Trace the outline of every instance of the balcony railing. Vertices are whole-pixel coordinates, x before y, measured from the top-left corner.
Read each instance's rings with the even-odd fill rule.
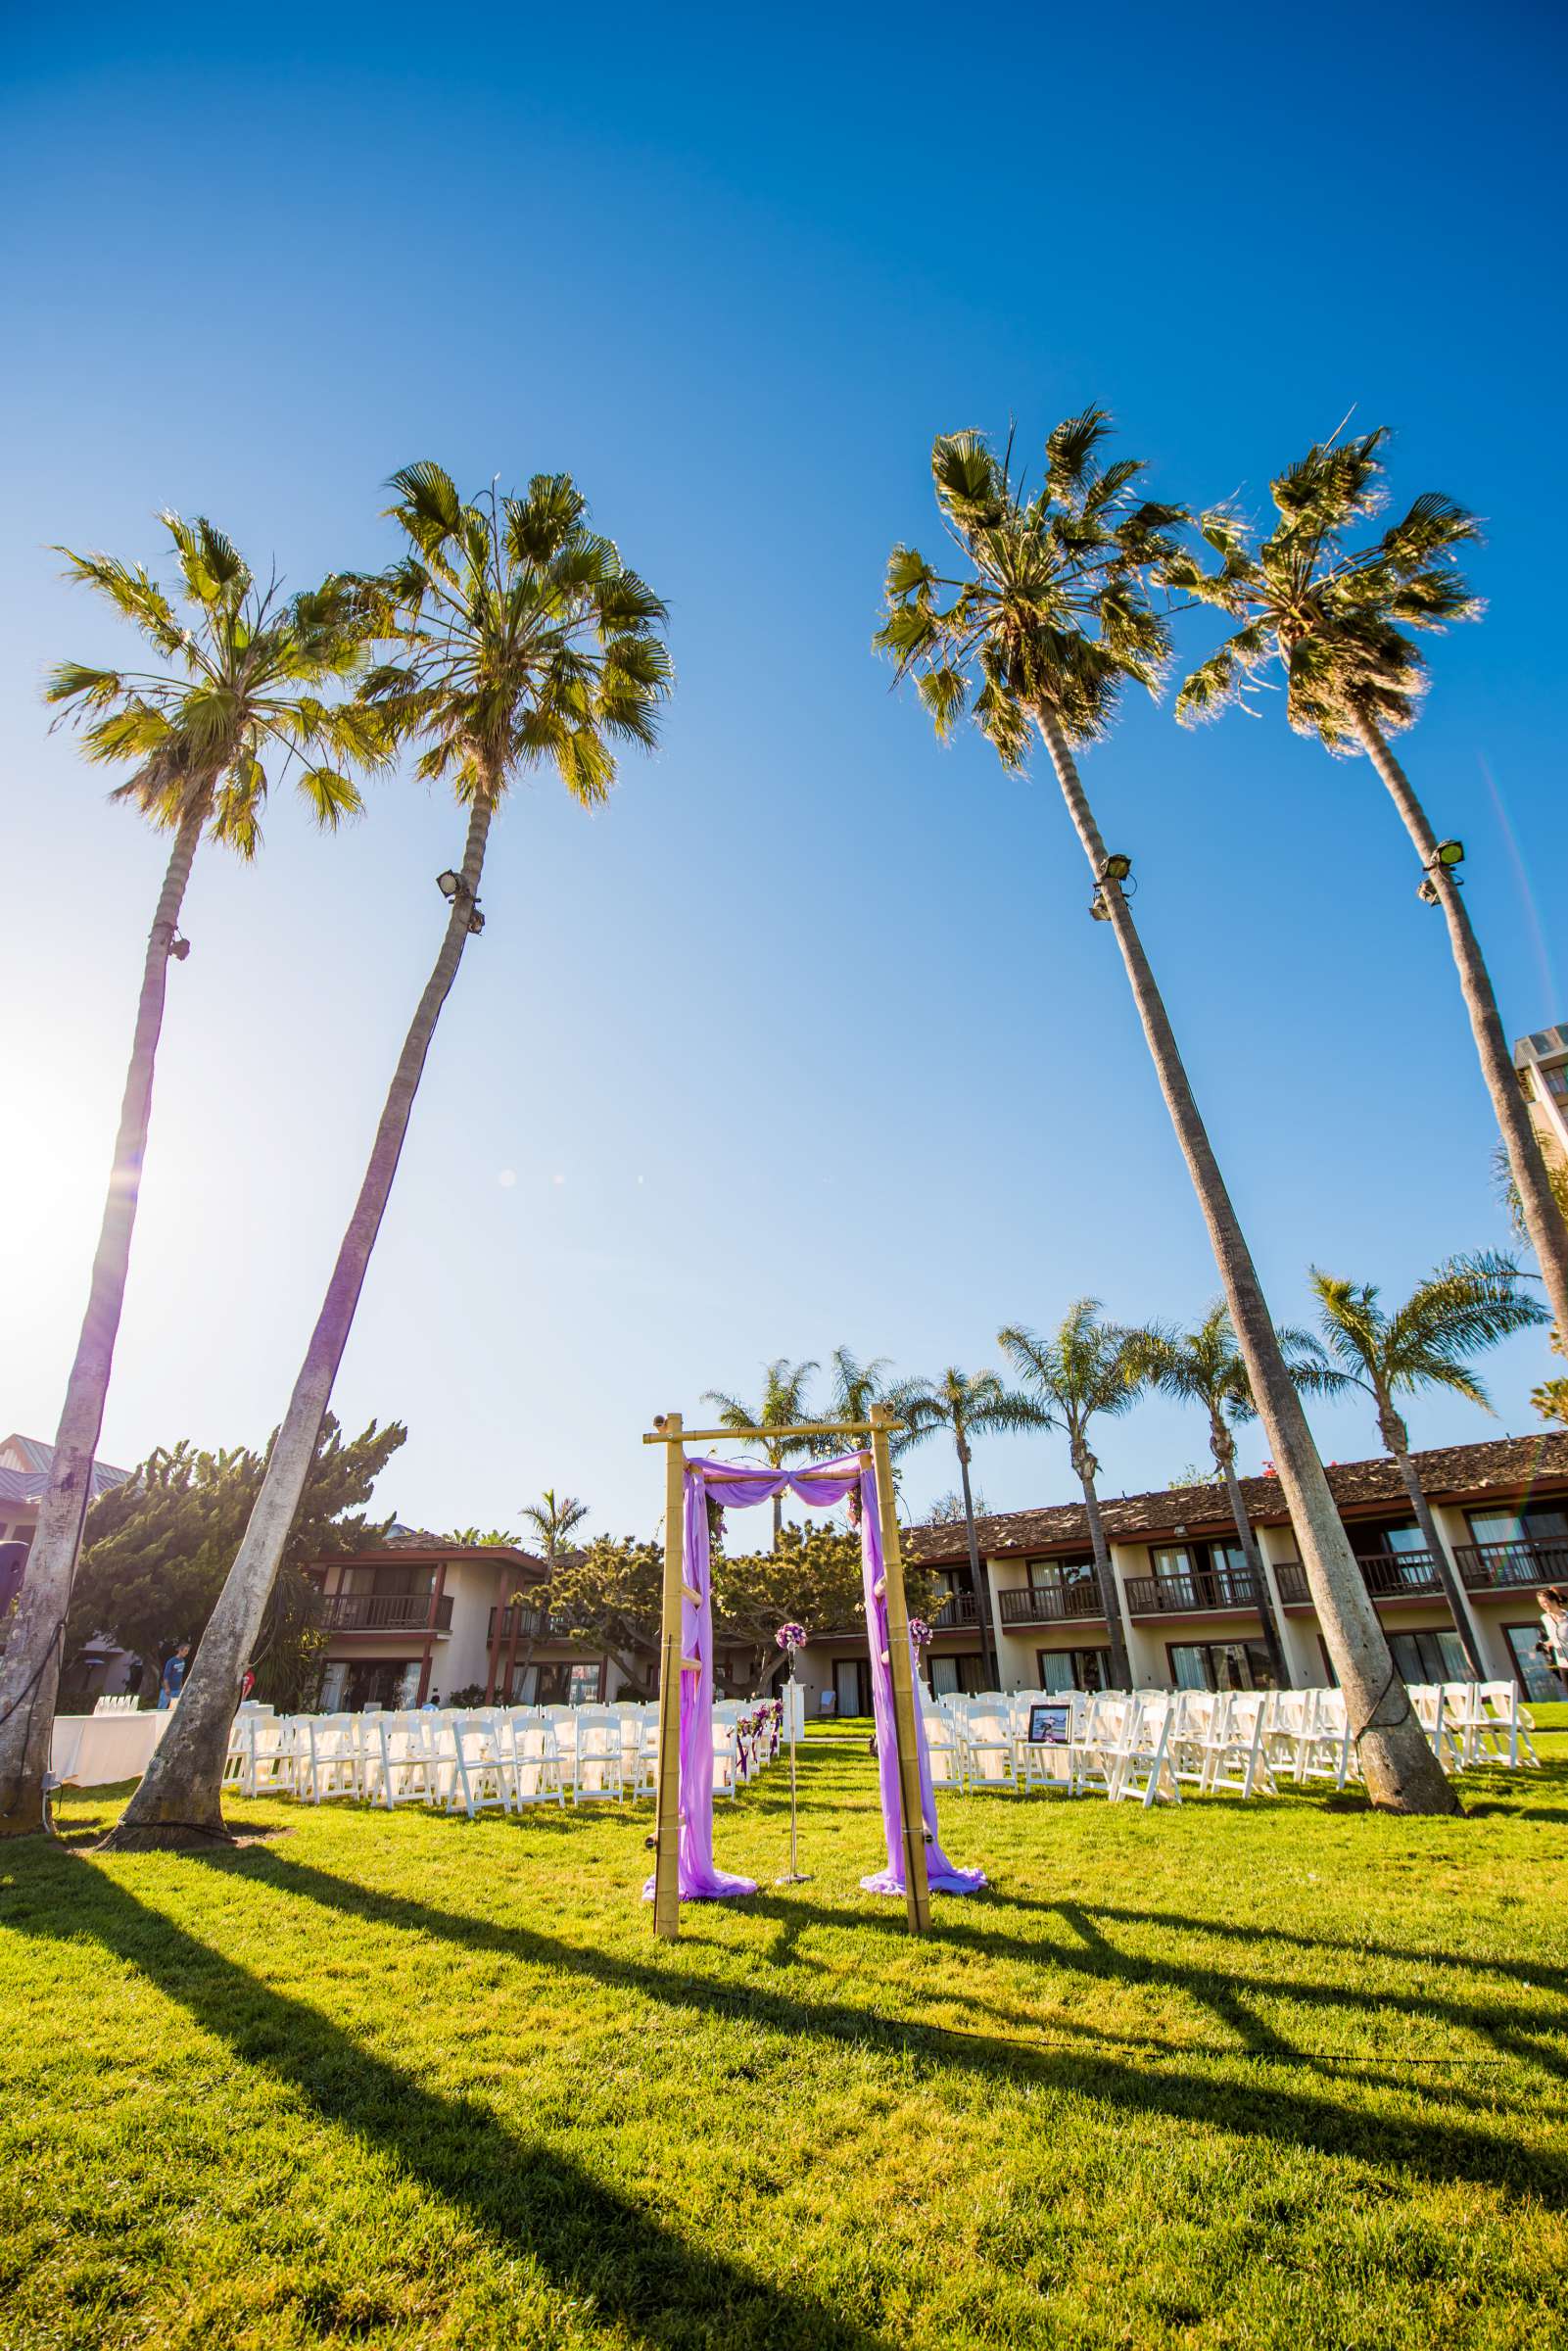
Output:
[[[1471,1591],[1505,1590],[1568,1582],[1568,1543],[1543,1543],[1521,1540],[1456,1547],[1454,1556],[1464,1584]]]
[[[553,1628],[544,1609],[527,1606],[492,1607],[489,1618],[488,1639],[492,1645],[508,1646],[514,1635],[520,1641],[535,1640],[546,1637],[552,1629],[560,1633],[566,1629],[563,1620],[557,1620]]]
[[[431,1624],[431,1595],[427,1594],[389,1595],[337,1593],[322,1600],[318,1623],[330,1633],[424,1632]],[[435,1604],[434,1630],[442,1634],[450,1632],[452,1613],[452,1598],[445,1595]]]
[[[1412,1551],[1356,1556],[1367,1592],[1377,1601],[1442,1595],[1442,1583],[1430,1553]],[[1286,1606],[1310,1605],[1311,1597],[1305,1569],[1300,1562],[1285,1562],[1276,1566],[1275,1573],[1281,1600]]]
[[[1104,1621],[1104,1611],[1097,1583],[1090,1578],[1071,1582],[1055,1580],[1000,1591],[997,1597],[1002,1625],[1025,1625],[1094,1618]]]
[[[976,1597],[971,1592],[955,1592],[947,1597],[935,1610],[930,1620],[932,1631],[943,1632],[978,1625]]]
[[[1355,1556],[1368,1591],[1374,1599],[1394,1599],[1440,1594],[1443,1590],[1436,1561],[1428,1551],[1409,1551]]]
[[[1133,1615],[1250,1608],[1258,1607],[1258,1592],[1251,1572],[1244,1569],[1218,1569],[1189,1574],[1127,1578],[1124,1587],[1129,1610]]]

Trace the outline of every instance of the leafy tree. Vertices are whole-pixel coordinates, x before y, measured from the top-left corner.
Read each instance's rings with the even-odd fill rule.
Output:
[[[355,705],[322,700],[319,689],[352,676],[361,657],[362,636],[351,597],[339,582],[285,599],[275,581],[262,590],[233,545],[204,517],[191,524],[166,513],[182,591],[171,596],[143,569],[105,554],[68,554],[70,576],[100,594],[151,648],[156,666],[146,670],[62,662],[48,679],[47,697],[80,727],[87,758],[130,770],[110,794],[172,840],[145,954],[125,1086],[89,1290],[18,1612],[0,1670],[0,1837],[39,1830],[65,1618],[69,1607],[121,1311],[148,1135],[169,960],[189,954],[177,925],[195,854],[204,836],[248,860],[257,853],[269,781],[290,765],[314,818],[329,829],[361,806],[346,766],[377,764],[383,753],[380,722]]]
[[[88,1514],[81,1561],[67,1626],[68,1651],[99,1633],[139,1657],[149,1695],[163,1659],[182,1641],[198,1645],[263,1478],[267,1454],[244,1448],[205,1450],[182,1439],[171,1448],[157,1448],[132,1474],[97,1499]],[[370,1424],[359,1436],[346,1440],[329,1415],[289,1541],[274,1600],[250,1660],[265,1690],[290,1698],[312,1676],[324,1645],[315,1629],[316,1592],[302,1571],[313,1559],[361,1549],[385,1536],[393,1519],[372,1520],[364,1513],[376,1480],[407,1435],[403,1423]]]
[[[1188,678],[1177,700],[1177,716],[1191,724],[1243,699],[1262,672],[1277,662],[1284,675],[1286,715],[1295,732],[1318,739],[1331,753],[1365,752],[1390,794],[1422,867],[1421,895],[1443,909],[1460,985],[1529,1239],[1537,1255],[1556,1326],[1568,1339],[1568,1224],[1552,1187],[1513,1063],[1485,960],[1463,899],[1457,868],[1444,861],[1437,836],[1390,740],[1412,725],[1428,682],[1426,661],[1412,635],[1479,617],[1481,608],[1457,568],[1457,552],[1480,537],[1475,517],[1440,493],[1421,493],[1401,518],[1361,546],[1352,536],[1386,504],[1385,427],[1343,442],[1314,446],[1270,485],[1278,520],[1270,536],[1257,544],[1236,512],[1222,507],[1203,517],[1202,534],[1221,561],[1214,571],[1186,556],[1170,569],[1171,580],[1243,625]]]
[[[1133,1405],[1142,1384],[1138,1333],[1101,1320],[1099,1301],[1085,1297],[1072,1303],[1057,1331],[1044,1337],[1019,1325],[1004,1328],[997,1339],[1033,1398],[1039,1427],[1061,1427],[1069,1437],[1069,1457],[1083,1492],[1099,1591],[1108,1625],[1113,1683],[1125,1691],[1132,1688],[1129,1647],[1120,1600],[1103,1525],[1096,1485],[1099,1463],[1088,1443],[1089,1424],[1096,1416],[1118,1416]]]
[[[961,1490],[948,1490],[935,1498],[926,1511],[924,1524],[930,1526],[956,1525],[966,1520],[966,1499]],[[989,1515],[988,1505],[982,1492],[975,1487],[972,1496],[973,1512],[976,1519]]]
[[[716,1407],[720,1424],[740,1434],[753,1429],[784,1429],[811,1417],[808,1396],[809,1379],[820,1367],[814,1360],[791,1364],[787,1358],[778,1358],[766,1367],[761,1404],[754,1410],[727,1391],[706,1391],[702,1401]],[[765,1437],[761,1448],[772,1468],[783,1469],[792,1461],[812,1456],[818,1445],[811,1437]],[[773,1539],[777,1546],[783,1523],[783,1497],[775,1496],[772,1505]]]
[[[475,1525],[460,1529],[452,1530],[441,1539],[460,1548],[520,1548],[522,1539],[515,1530],[495,1529],[483,1530]]]
[[[775,1642],[779,1626],[787,1621],[800,1622],[812,1636],[865,1629],[860,1535],[829,1524],[785,1525],[774,1550],[731,1556],[722,1550],[713,1555],[712,1582],[714,1617],[724,1633],[744,1635],[754,1645],[757,1685],[765,1690],[788,1662]],[[920,1614],[928,1607],[935,1580],[929,1571],[906,1562],[905,1585],[911,1614]]]
[[[1127,683],[1157,693],[1170,654],[1169,623],[1151,601],[1152,585],[1177,576],[1184,510],[1141,497],[1137,460],[1103,461],[1107,414],[1094,408],[1058,425],[1047,440],[1044,480],[1030,495],[977,431],[938,437],[931,457],[938,509],[959,568],[945,574],[910,547],[894,548],[886,579],[887,619],[877,641],[918,689],[942,738],[970,711],[1010,772],[1024,767],[1032,729],[1042,738],[1095,883],[1091,911],[1109,925],[1124,963],[1160,1084],[1210,1232],[1217,1269],[1294,1521],[1318,1616],[1356,1728],[1358,1749],[1374,1802],[1398,1810],[1452,1812],[1457,1802],[1393,1672],[1386,1639],[1354,1559],[1303,1410],[1281,1356],[1258,1273],[1201,1116],[1123,886],[1127,864],[1110,856],[1078,773],[1073,750],[1106,735]]]
[[[1445,1260],[1392,1314],[1381,1307],[1379,1286],[1332,1276],[1314,1267],[1309,1272],[1329,1356],[1337,1367],[1320,1383],[1358,1388],[1373,1400],[1383,1444],[1395,1458],[1423,1540],[1441,1578],[1472,1678],[1482,1679],[1486,1668],[1456,1570],[1442,1540],[1410,1456],[1408,1429],[1395,1399],[1429,1386],[1441,1386],[1492,1411],[1485,1387],[1469,1367],[1472,1359],[1507,1336],[1550,1319],[1541,1301],[1520,1290],[1521,1271],[1514,1261],[1498,1253],[1486,1252]]]
[[[552,1633],[559,1629],[580,1648],[611,1657],[641,1696],[651,1696],[656,1682],[662,1615],[663,1546],[631,1538],[598,1537],[580,1551],[563,1553],[555,1562],[550,1586],[549,1618]]]
[[[989,1687],[996,1688],[1000,1680],[999,1647],[990,1611],[989,1592],[981,1566],[975,1525],[975,1509],[970,1474],[972,1436],[1040,1426],[1040,1415],[1028,1400],[1008,1388],[995,1372],[987,1369],[972,1376],[951,1366],[934,1379],[911,1379],[900,1383],[888,1401],[905,1427],[904,1450],[941,1429],[952,1437],[960,1473],[972,1591],[974,1599],[983,1668]]]
[[[672,673],[661,633],[665,608],[605,539],[590,529],[585,501],[567,475],[536,476],[523,497],[467,504],[439,466],[423,462],[395,476],[392,514],[406,541],[406,552],[385,575],[356,583],[367,624],[398,655],[370,671],[361,688],[365,723],[423,746],[414,771],[425,782],[450,782],[468,818],[465,844],[439,950],[400,1055],[360,1188],[254,1511],[172,1726],[109,1843],[181,1843],[190,1835],[222,1835],[220,1786],[229,1726],[245,1664],[268,1602],[388,1201],[426,1057],[469,936],[480,931],[479,890],[490,825],[510,785],[547,759],[580,805],[602,802],[615,777],[617,744],[652,746]]]
[[[1134,1352],[1141,1380],[1178,1402],[1199,1405],[1207,1415],[1213,1471],[1224,1483],[1241,1550],[1254,1584],[1273,1670],[1281,1688],[1291,1684],[1282,1632],[1235,1467],[1235,1427],[1257,1417],[1249,1377],[1223,1299],[1213,1301],[1200,1322],[1185,1331],[1155,1325],[1134,1334]],[[1320,1391],[1323,1385],[1322,1354],[1315,1339],[1297,1329],[1281,1328],[1276,1335],[1290,1375],[1299,1389]],[[1205,1482],[1210,1473],[1194,1472],[1193,1482]]]

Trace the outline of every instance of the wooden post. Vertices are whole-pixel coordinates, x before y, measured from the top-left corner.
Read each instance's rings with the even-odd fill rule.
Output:
[[[655,1936],[675,1941],[679,1933],[680,1756],[684,1565],[685,1462],[682,1415],[670,1414],[664,1420],[666,1470],[665,1556],[662,1606],[659,1701],[659,1749],[656,1820],[654,1928]]]
[[[880,1529],[894,1721],[903,1825],[907,1914],[910,1933],[918,1935],[929,1929],[930,1915],[925,1825],[921,1795],[914,1683],[887,1424],[891,1416],[883,1405],[871,1407],[871,1442]]]

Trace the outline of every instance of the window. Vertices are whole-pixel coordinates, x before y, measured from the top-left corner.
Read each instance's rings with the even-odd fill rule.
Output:
[[[1211,1691],[1258,1690],[1274,1687],[1275,1679],[1266,1646],[1259,1642],[1167,1644],[1170,1674],[1177,1689],[1207,1689]]]
[[[1070,1691],[1097,1691],[1109,1685],[1109,1649],[1037,1651],[1037,1687],[1048,1692]]]
[[[1544,1506],[1528,1506],[1520,1510],[1466,1512],[1473,1543],[1483,1545],[1527,1541],[1547,1545],[1568,1544],[1568,1509]]]
[[[574,1705],[596,1703],[603,1695],[604,1667],[601,1661],[573,1662],[570,1667],[567,1690],[567,1703]]]
[[[1390,1653],[1399,1674],[1407,1683],[1427,1684],[1469,1679],[1469,1669],[1456,1632],[1433,1630],[1429,1631],[1392,1633],[1388,1637]]]
[[[1536,1648],[1543,1629],[1539,1618],[1532,1623],[1507,1625],[1502,1628],[1509,1650],[1516,1677],[1527,1701],[1540,1702],[1557,1701],[1568,1695],[1555,1672]]]
[[[1194,1563],[1191,1552],[1186,1547],[1152,1547],[1151,1557],[1154,1573],[1161,1579],[1186,1577],[1191,1575]]]

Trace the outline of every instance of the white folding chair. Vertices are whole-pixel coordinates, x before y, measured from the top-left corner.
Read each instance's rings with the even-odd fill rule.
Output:
[[[519,1809],[530,1804],[552,1803],[564,1807],[565,1796],[559,1746],[554,1727],[531,1714],[512,1712],[509,1723],[513,1799]]]
[[[573,1803],[595,1800],[621,1800],[624,1794],[621,1731],[618,1718],[613,1711],[586,1708],[576,1709],[575,1728],[576,1767],[573,1788]]]
[[[1263,1749],[1267,1704],[1266,1693],[1229,1693],[1226,1704],[1216,1708],[1213,1726],[1206,1745],[1207,1774],[1204,1783],[1206,1794],[1235,1793],[1249,1799],[1259,1785],[1267,1795],[1275,1792]]]
[[[457,1715],[451,1722],[451,1758],[443,1757],[447,1808],[450,1814],[460,1802],[470,1820],[484,1809],[513,1810],[514,1777],[509,1744],[502,1740],[492,1717]]]
[[[346,1713],[324,1716],[305,1716],[300,1726],[301,1741],[297,1753],[295,1769],[298,1792],[314,1803],[336,1799],[356,1799],[362,1792],[362,1772],[355,1717]]]

